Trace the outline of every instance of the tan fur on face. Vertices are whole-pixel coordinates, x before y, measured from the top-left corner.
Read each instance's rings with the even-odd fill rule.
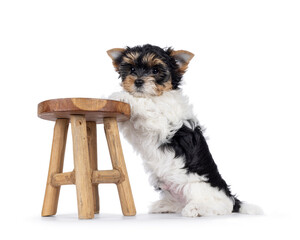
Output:
[[[126,53],[126,57],[125,55],[123,59],[126,63],[133,64],[134,64],[134,61],[138,58],[140,54],[135,52],[131,52],[127,54]]]
[[[146,54],[143,58],[142,61],[143,63],[149,65],[147,66],[153,67],[153,66],[161,64],[161,65],[165,65],[165,64],[161,59],[157,58],[154,57],[156,57],[155,54],[151,53],[148,53],[150,54]]]
[[[167,82],[162,85],[156,83],[156,90],[157,96],[159,96],[163,94],[164,92],[172,90],[171,77]]]
[[[137,76],[133,75],[128,75],[121,84],[122,87],[128,92],[136,96],[142,97],[143,96],[159,96],[163,94],[164,92],[169,91],[173,89],[173,86],[171,82],[171,76],[168,81],[162,84],[158,84],[153,76],[144,76],[139,79],[145,80],[144,81],[144,83],[142,87],[138,88],[137,89],[134,83],[137,78]],[[143,64],[150,66],[148,67],[153,67],[157,65],[167,65],[161,59],[157,58],[155,54],[153,53],[149,53],[144,56],[143,56],[142,60]],[[141,55],[138,53],[134,52],[130,52],[123,57],[123,61],[129,64],[130,64],[134,65],[136,60]]]
[[[137,77],[129,75],[130,76],[127,76],[121,84],[121,85],[124,89],[130,93],[134,92],[135,90],[134,82],[137,78]]]
[[[152,77],[143,77],[140,79],[144,80],[144,84],[142,88],[138,92],[137,89],[134,83],[137,78],[138,77],[134,76],[128,75],[125,79],[121,84],[121,85],[124,89],[125,90],[130,93],[137,96],[147,96],[145,95],[152,96],[159,96],[163,94],[164,92],[172,90],[171,78],[166,82],[162,85],[156,83],[154,78]]]

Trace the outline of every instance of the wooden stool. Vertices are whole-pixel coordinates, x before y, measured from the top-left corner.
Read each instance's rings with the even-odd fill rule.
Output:
[[[125,121],[129,119],[130,115],[130,106],[125,103],[117,101],[99,99],[77,98],[67,98],[50,100],[39,103],[38,108],[38,116],[43,119],[55,121],[54,133],[46,188],[42,212],[42,216],[56,215],[60,188],[61,185],[76,184],[78,211],[78,215],[80,219],[90,219],[94,217],[94,213],[99,213],[99,206],[98,183],[116,183],[121,204],[122,211],[125,216],[134,216],[136,212],[123,154],[118,129],[117,121]],[[96,124],[101,124],[104,123],[104,128],[113,167],[113,170],[97,171],[97,145]],[[71,122],[72,131],[74,162],[74,171],[62,173],[63,169],[64,156],[69,122]]]

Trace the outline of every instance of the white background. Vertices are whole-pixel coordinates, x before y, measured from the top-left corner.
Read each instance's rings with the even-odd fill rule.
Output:
[[[187,1],[40,1],[11,1],[0,1],[0,59],[1,101],[0,198],[1,214],[0,239],[56,239],[67,238],[77,239],[132,238],[136,236],[143,239],[178,238],[209,239],[255,239],[270,238],[299,239],[299,171],[300,151],[299,147],[300,125],[299,97],[300,65],[300,1]],[[118,75],[114,71],[106,50],[117,47],[133,46],[148,43],[164,47],[171,46],[193,52],[195,56],[185,76],[184,92],[189,96],[200,121],[207,129],[206,134],[209,138],[209,145],[222,175],[240,199],[260,205],[265,211],[265,216],[250,216],[235,214],[228,216],[190,219],[175,215],[147,215],[147,205],[159,197],[149,185],[139,157],[134,154],[131,146],[122,138],[122,143],[137,210],[137,217],[122,218],[116,187],[112,185],[100,185],[101,214],[92,220],[78,220],[75,186],[62,186],[57,216],[47,218],[40,217],[49,161],[54,123],[37,118],[37,103],[47,99],[65,97],[106,97],[114,91],[120,90]],[[100,169],[111,169],[102,127],[98,125],[98,158]],[[71,171],[73,167],[71,134],[69,134],[65,162],[65,171]]]

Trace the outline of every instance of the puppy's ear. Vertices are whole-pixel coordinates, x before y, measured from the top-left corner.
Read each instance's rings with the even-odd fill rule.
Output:
[[[174,58],[176,62],[179,66],[179,70],[184,71],[186,70],[188,65],[190,61],[194,56],[194,54],[190,52],[183,50],[179,50],[177,51],[172,51],[170,55]]]
[[[115,48],[108,50],[107,53],[112,60],[113,60],[113,64],[117,72],[119,70],[119,66],[120,62],[119,63],[120,58],[125,50],[126,49],[120,48]]]

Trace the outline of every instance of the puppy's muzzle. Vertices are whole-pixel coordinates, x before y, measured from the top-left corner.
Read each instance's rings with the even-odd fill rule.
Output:
[[[134,83],[136,87],[140,87],[144,84],[144,80],[140,79],[136,79]]]

